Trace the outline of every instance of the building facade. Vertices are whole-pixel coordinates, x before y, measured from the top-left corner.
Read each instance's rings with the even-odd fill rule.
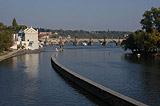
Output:
[[[25,35],[24,40],[25,41],[38,41],[38,30],[35,30],[35,29],[31,27],[32,28],[28,28],[24,30],[24,37]]]
[[[13,40],[15,41],[13,46],[10,48],[15,49],[19,49],[20,45],[22,47],[20,48],[28,49],[32,50],[39,49],[39,47],[44,47],[39,43],[38,38],[38,30],[36,30],[32,27],[30,28],[28,28],[24,30],[22,29],[19,30],[18,34],[18,38],[14,37],[15,38],[17,38]]]

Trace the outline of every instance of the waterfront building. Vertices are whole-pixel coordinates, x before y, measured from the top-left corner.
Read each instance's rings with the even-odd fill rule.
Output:
[[[19,40],[17,41],[25,41],[25,36],[23,28],[22,30],[21,28],[18,32],[18,39],[21,39]]]
[[[51,44],[53,45],[57,45],[59,42],[58,43],[57,39],[53,39],[52,41],[51,39]]]
[[[57,31],[56,33],[55,31],[54,35],[58,35]]]
[[[20,29],[18,33],[18,37],[16,37],[18,38],[14,37],[14,41],[15,41],[13,46],[10,48],[14,49],[18,49],[20,45],[21,46],[23,47],[21,48],[33,50],[38,49],[40,49],[38,48],[43,46],[41,45],[40,44],[38,40],[38,30],[36,30],[32,27],[30,28],[28,28],[24,30],[22,29]]]
[[[38,40],[38,28],[36,31],[35,29],[31,27],[32,28],[28,28],[24,30],[24,34],[25,36],[24,41],[33,41],[37,42]]]
[[[13,40],[14,42],[18,40],[18,34],[15,32],[13,32],[12,36],[13,34]]]
[[[71,39],[71,36],[69,35],[68,34],[67,39]]]

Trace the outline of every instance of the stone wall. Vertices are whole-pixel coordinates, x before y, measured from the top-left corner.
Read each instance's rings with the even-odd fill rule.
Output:
[[[39,53],[43,52],[44,51],[46,50],[43,48],[38,48],[40,49],[30,50],[23,49],[19,50],[17,50],[14,52],[6,54],[8,55],[0,56],[0,61],[2,61],[9,58],[21,55],[26,54]]]
[[[56,71],[71,81],[78,86],[84,89],[95,96],[96,97],[97,97],[102,100],[108,104],[115,106],[148,106],[140,102],[128,97],[121,94],[110,89],[103,86],[88,79],[68,69],[56,61],[55,56],[58,52],[54,52],[56,53],[53,53],[51,60],[52,65],[55,70]]]

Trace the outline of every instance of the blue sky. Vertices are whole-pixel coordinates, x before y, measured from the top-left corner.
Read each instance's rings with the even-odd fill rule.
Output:
[[[18,24],[23,24],[28,26],[39,27],[49,28],[54,29],[58,29],[63,28],[61,29],[81,30],[79,29],[88,30],[109,30],[107,29],[113,30],[134,31],[141,28],[141,26],[139,23],[142,18],[142,13],[143,15],[144,11],[149,10],[153,7],[160,7],[160,0],[0,0],[0,22],[2,22],[7,25],[11,25],[12,21],[15,16],[16,19]]]

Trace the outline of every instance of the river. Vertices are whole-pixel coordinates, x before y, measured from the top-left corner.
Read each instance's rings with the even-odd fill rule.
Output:
[[[56,46],[47,46],[45,47],[46,51],[39,54],[27,54],[11,58],[0,62],[0,106],[84,106],[82,105],[88,106],[105,105],[104,103],[96,99],[79,89],[75,86],[66,80],[61,77],[60,75],[55,72],[51,65],[51,56],[55,50]]]
[[[120,47],[118,47],[111,45],[107,47],[100,46],[99,44],[96,45],[91,47],[87,46],[77,46],[77,47],[69,45],[65,47],[64,51],[59,53],[56,57],[56,58],[61,64],[75,72],[83,76],[100,84],[118,92],[127,96],[151,106],[159,106],[160,104],[160,60],[158,57],[148,56],[144,56],[138,57],[133,55],[129,55],[130,51],[125,51]]]

